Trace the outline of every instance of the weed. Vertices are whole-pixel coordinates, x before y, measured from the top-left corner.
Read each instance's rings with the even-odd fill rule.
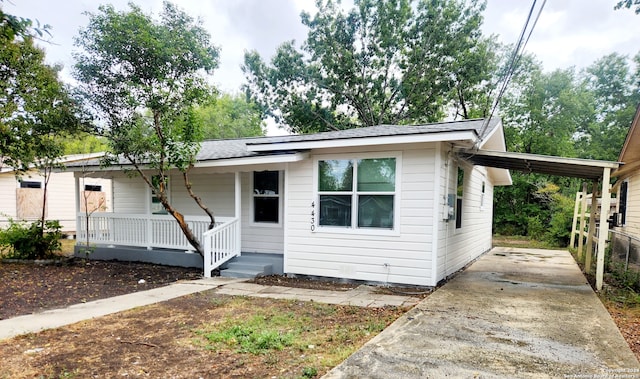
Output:
[[[304,367],[302,371],[302,377],[305,378],[313,378],[317,376],[318,374],[318,372],[316,368],[314,367]]]
[[[270,315],[258,314],[248,320],[238,322],[229,320],[222,325],[219,330],[213,331],[203,335],[210,343],[217,344],[223,344],[229,347],[235,347],[240,352],[245,353],[258,354],[265,353],[271,350],[281,350],[285,347],[292,346],[297,333],[290,331],[281,331],[282,327],[289,321],[291,321],[292,316],[287,314],[279,315]]]

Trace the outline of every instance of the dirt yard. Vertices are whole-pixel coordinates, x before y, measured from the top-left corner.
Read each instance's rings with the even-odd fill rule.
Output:
[[[324,305],[308,302],[237,298],[206,292],[57,329],[0,341],[0,379],[4,378],[167,377],[182,378],[215,377],[317,378],[341,361],[403,313],[404,309],[391,308],[375,309]],[[70,265],[44,266],[0,263],[0,318],[6,318],[156,287],[178,280],[201,277],[199,270],[141,264],[74,260]],[[640,360],[640,309],[605,300],[606,306],[635,354]],[[354,287],[350,284],[312,281],[279,277],[267,277],[256,281],[265,284],[336,290]],[[266,340],[252,339],[255,329],[273,331]],[[255,348],[263,345],[268,346],[266,350]],[[269,345],[270,337],[275,345]],[[249,346],[242,345],[248,339]]]
[[[219,377],[242,378],[311,378],[320,376],[339,363],[407,310],[393,307],[376,309],[327,305],[309,302],[233,297],[204,292],[56,329],[0,341],[0,378],[114,378],[129,377],[152,378],[163,377],[180,378]],[[199,271],[140,264],[78,261],[66,266],[40,266],[17,264],[0,264],[0,275],[4,280],[0,284],[0,308],[4,318],[155,287],[172,281],[200,276]],[[263,280],[276,284],[338,289],[347,286],[321,282],[310,284],[306,281],[272,277]]]

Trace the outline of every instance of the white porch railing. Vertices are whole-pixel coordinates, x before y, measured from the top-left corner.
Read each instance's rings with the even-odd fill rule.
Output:
[[[133,246],[151,248],[163,248],[185,250],[193,250],[193,248],[185,237],[173,216],[167,215],[128,214],[104,212],[91,214],[87,231],[86,215],[81,211],[78,215],[78,222],[77,239],[78,243],[84,243],[89,235],[89,243],[93,244]],[[203,236],[209,225],[209,218],[205,216],[185,216],[185,220],[196,237]],[[216,226],[213,230],[233,219],[229,217],[216,217]]]
[[[203,233],[204,255],[204,277],[211,277],[211,271],[220,266],[234,257],[240,255],[241,246],[240,239],[240,222],[238,218],[234,218],[229,221]]]

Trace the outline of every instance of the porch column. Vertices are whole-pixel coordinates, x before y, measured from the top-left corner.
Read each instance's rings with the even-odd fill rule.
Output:
[[[572,224],[572,228],[569,247],[573,249],[574,247],[575,249],[575,237],[577,230],[577,225],[579,213],[579,208],[581,192],[576,192],[576,196],[574,204],[574,212]]]
[[[601,290],[603,286],[605,246],[607,240],[609,229],[607,220],[610,206],[610,168],[604,168],[603,172],[600,217],[600,226],[598,240],[598,250],[596,266],[596,289]]]
[[[586,250],[585,261],[585,273],[591,273],[592,256],[593,244],[593,240],[595,237],[595,219],[597,211],[597,201],[598,197],[597,195],[598,185],[597,181],[594,181],[592,187],[590,215],[588,231]]]
[[[241,213],[242,209],[241,204],[241,173],[237,171],[235,173],[235,208],[234,215],[238,220],[238,232],[236,236],[237,239],[236,242],[239,253],[241,249],[241,237],[242,233],[241,224],[241,218],[242,214]]]
[[[79,237],[79,234],[81,230],[80,220],[79,216],[80,210],[80,178],[74,173],[75,200],[75,213],[74,211],[76,228],[75,230],[76,244]]]
[[[580,206],[580,213],[579,232],[578,237],[579,235],[577,256],[579,260],[582,260],[583,254],[584,238],[584,234],[586,223],[585,217],[586,215],[586,208],[587,184],[583,182],[582,190],[582,194]]]

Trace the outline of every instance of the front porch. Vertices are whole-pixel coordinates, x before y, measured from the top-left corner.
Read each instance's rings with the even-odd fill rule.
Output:
[[[81,257],[89,256],[93,259],[111,259],[137,261],[178,266],[203,268],[205,277],[211,277],[212,271],[241,254],[241,236],[240,219],[236,217],[217,217],[214,229],[208,230],[209,218],[200,216],[185,216],[185,220],[194,234],[201,242],[204,252],[204,259],[195,251],[182,232],[174,218],[168,215],[126,214],[103,212],[88,215],[84,213],[77,213],[77,244],[75,248],[75,255]]]

